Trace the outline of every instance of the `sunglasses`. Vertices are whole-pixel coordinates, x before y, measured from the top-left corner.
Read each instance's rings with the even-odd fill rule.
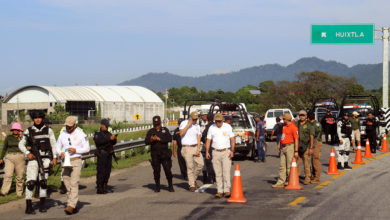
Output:
[[[305,114],[301,114],[298,116],[307,116]]]
[[[222,123],[222,121],[220,120],[214,122],[218,123]]]

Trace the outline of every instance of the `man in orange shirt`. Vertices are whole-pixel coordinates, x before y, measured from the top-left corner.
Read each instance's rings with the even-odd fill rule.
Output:
[[[291,163],[293,157],[298,158],[298,148],[299,138],[298,129],[296,125],[292,121],[292,116],[287,113],[283,115],[284,126],[283,127],[283,133],[281,139],[281,141],[278,146],[278,150],[280,149],[281,154],[280,157],[280,163],[279,176],[278,180],[276,184],[272,185],[272,188],[281,188],[288,184],[287,179],[288,174],[289,176]]]

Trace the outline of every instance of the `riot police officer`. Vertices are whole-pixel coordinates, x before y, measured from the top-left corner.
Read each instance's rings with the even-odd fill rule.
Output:
[[[376,153],[376,148],[377,144],[376,141],[377,137],[377,133],[376,130],[378,126],[378,122],[374,117],[373,113],[371,112],[368,113],[368,119],[367,117],[366,121],[362,124],[367,128],[365,129],[368,140],[369,138],[370,145],[370,149],[372,153]]]
[[[340,144],[339,145],[338,150],[336,150],[338,161],[338,163],[337,168],[341,170],[343,169],[350,170],[351,168],[348,164],[349,155],[351,147],[351,146],[352,125],[349,119],[348,113],[344,113],[343,117],[337,124],[337,132]]]
[[[25,214],[36,214],[32,206],[32,201],[33,189],[36,184],[37,177],[39,173],[40,191],[40,199],[39,212],[46,212],[45,204],[45,200],[47,196],[47,181],[50,163],[52,158],[53,167],[57,163],[56,144],[56,140],[52,129],[45,126],[43,122],[45,115],[42,111],[34,111],[30,115],[34,122],[34,125],[25,130],[22,140],[19,143],[19,148],[26,156],[28,160],[26,176],[27,176],[26,185],[26,207]],[[44,175],[40,174],[39,170],[43,169]],[[41,161],[38,161],[38,156],[41,156]],[[40,162],[43,167],[39,167]]]
[[[153,128],[148,131],[145,140],[145,145],[151,145],[151,156],[152,160],[151,162],[154,172],[153,171],[155,182],[155,192],[160,192],[160,178],[161,166],[162,164],[168,183],[170,192],[174,192],[172,181],[172,174],[171,170],[172,164],[171,155],[172,157],[172,151],[168,147],[168,143],[172,141],[172,137],[169,131],[166,127],[162,127],[161,120],[160,116],[153,116]]]
[[[96,145],[97,165],[97,173],[96,177],[97,177],[96,181],[97,185],[97,194],[104,194],[108,192],[107,186],[111,171],[112,163],[112,159],[113,147],[116,143],[116,136],[113,136],[108,130],[110,125],[108,119],[101,119],[101,126],[99,131],[96,131],[93,138]]]

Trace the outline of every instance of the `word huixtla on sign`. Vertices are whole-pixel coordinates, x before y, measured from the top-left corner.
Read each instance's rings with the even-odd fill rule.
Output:
[[[332,24],[330,25],[311,25],[311,43],[316,44],[373,44],[375,39],[375,24]]]

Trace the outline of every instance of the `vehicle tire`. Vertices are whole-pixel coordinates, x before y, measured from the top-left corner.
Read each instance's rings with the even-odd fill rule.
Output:
[[[250,145],[252,145],[250,150],[249,151],[247,156],[248,156],[250,160],[254,160],[257,155],[257,150],[255,142],[254,142]]]

